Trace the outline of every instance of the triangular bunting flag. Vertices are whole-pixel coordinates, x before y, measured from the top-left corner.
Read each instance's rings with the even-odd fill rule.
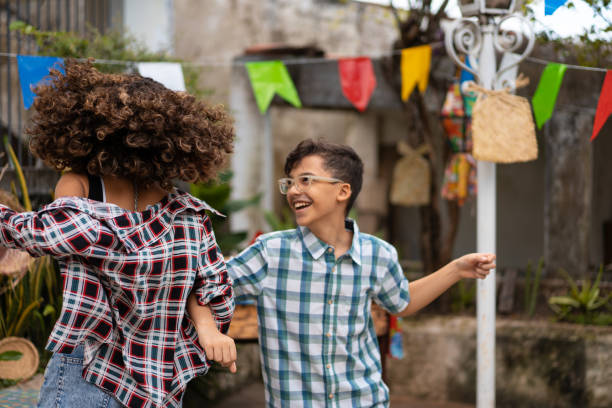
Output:
[[[170,62],[144,62],[142,63],[138,63],[137,68],[140,74],[144,77],[150,78],[160,83],[170,90],[184,92],[186,90],[182,68],[180,63]]]
[[[247,70],[251,83],[256,101],[261,113],[264,114],[267,110],[271,101],[276,93],[295,107],[301,107],[301,102],[298,95],[292,80],[285,66],[282,61],[264,61],[260,62],[250,62],[246,63]]]
[[[564,5],[564,3],[568,0],[545,0],[545,11],[544,15],[551,15],[559,8]]]
[[[32,89],[48,76],[51,68],[57,69],[63,73],[63,58],[55,57],[18,55],[17,58],[19,78],[22,92],[22,96],[25,109],[28,109],[33,103],[35,95]]]
[[[376,86],[376,80],[371,60],[367,57],[358,57],[356,58],[344,58],[338,60],[338,66],[342,91],[345,96],[359,111],[363,112],[366,108],[369,102],[371,96]]]
[[[402,50],[401,64],[402,86],[401,96],[404,101],[408,100],[416,84],[418,84],[420,92],[424,93],[427,88],[431,61],[431,45],[423,45]]]
[[[558,94],[567,66],[563,64],[555,63],[549,63],[545,68],[540,78],[539,83],[532,99],[532,105],[538,129],[541,129],[544,123],[549,120],[552,115]]]
[[[596,113],[594,122],[593,131],[591,138],[591,142],[596,138],[599,132],[612,112],[612,70],[608,70],[605,77],[603,85],[601,90]]]

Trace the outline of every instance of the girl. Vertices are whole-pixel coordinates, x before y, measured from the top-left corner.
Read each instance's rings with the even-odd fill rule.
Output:
[[[47,368],[39,402],[39,407],[115,407],[121,404],[130,407],[179,407],[187,382],[195,376],[205,374],[212,359],[235,371],[235,347],[233,341],[223,334],[227,331],[234,307],[232,287],[206,211],[216,212],[205,203],[172,187],[174,178],[188,182],[204,181],[212,177],[232,150],[234,134],[231,120],[221,108],[208,106],[188,94],[173,92],[153,80],[136,75],[100,73],[88,62],[65,60],[65,73],[51,69],[51,82],[37,87],[30,146],[32,152],[55,170],[66,171],[56,186],[56,201],[36,212],[18,213],[0,205],[0,245],[24,249],[34,256],[50,255],[57,258],[64,282],[62,311],[45,347],[54,353]],[[186,299],[192,293],[205,312],[205,323],[196,329],[186,314]]]

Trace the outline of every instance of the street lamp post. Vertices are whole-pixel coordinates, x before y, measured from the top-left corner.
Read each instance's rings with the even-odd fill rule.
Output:
[[[513,14],[515,0],[459,0],[463,17],[454,21],[446,31],[445,46],[448,54],[459,66],[475,75],[479,85],[486,89],[494,89],[501,74],[520,63],[532,50],[536,38],[528,21],[518,14]],[[493,408],[495,404],[495,321],[496,275],[494,270],[487,278],[477,282],[477,408]],[[496,253],[496,163],[478,161],[477,168],[478,193],[477,200],[477,251]],[[497,65],[496,52],[502,54],[521,50],[520,56],[512,64],[499,69]],[[470,67],[459,58],[458,53],[469,57]],[[509,21],[519,22],[512,26]]]

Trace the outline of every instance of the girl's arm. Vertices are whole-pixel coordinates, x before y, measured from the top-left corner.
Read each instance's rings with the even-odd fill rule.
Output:
[[[483,279],[489,274],[490,270],[495,268],[495,255],[491,254],[482,254],[477,253],[466,255],[451,262],[437,271],[416,281],[409,283],[410,302],[406,308],[396,315],[401,316],[405,316],[413,314],[427,305],[434,300],[454,284],[464,278],[470,278]]]
[[[101,225],[99,221],[80,211],[72,208],[52,208],[35,211],[19,213],[7,207],[0,205],[0,246],[26,250],[33,256],[51,255],[58,257],[78,254],[83,255],[88,255],[97,242],[101,231]]]
[[[225,367],[229,367],[230,372],[236,373],[236,360],[237,356],[235,344],[233,339],[219,332],[209,305],[201,306],[198,302],[193,292],[188,298],[187,309],[198,334],[198,339],[200,344],[204,350],[208,359],[216,361]]]
[[[228,275],[227,268],[223,257],[216,243],[210,219],[206,215],[203,220],[203,232],[199,264],[192,292],[189,296],[187,304],[187,310],[195,326],[200,344],[204,349],[207,359],[216,361],[229,368],[231,372],[236,372],[236,350],[233,340],[222,333],[227,333],[235,306],[231,280]]]

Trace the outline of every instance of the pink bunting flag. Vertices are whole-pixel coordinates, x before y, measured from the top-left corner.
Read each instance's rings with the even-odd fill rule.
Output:
[[[369,102],[371,96],[376,86],[376,80],[371,60],[367,57],[357,57],[355,58],[343,58],[338,60],[338,66],[341,85],[343,93],[348,100],[361,112],[365,110]]]
[[[596,112],[593,129],[593,132],[590,140],[593,141],[597,136],[599,132],[612,112],[612,70],[608,70],[606,74],[600,95]]]

